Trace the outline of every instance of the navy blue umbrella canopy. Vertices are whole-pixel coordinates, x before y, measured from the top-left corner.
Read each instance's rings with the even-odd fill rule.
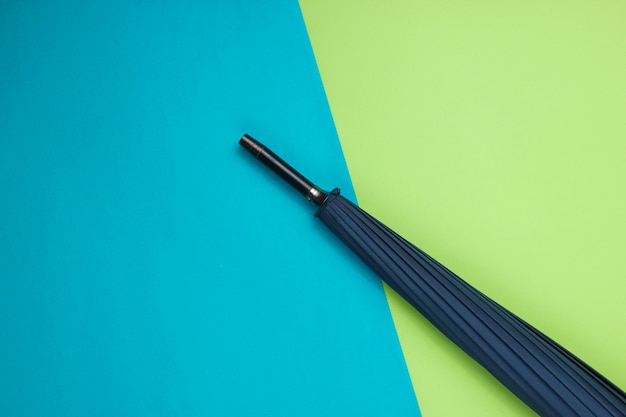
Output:
[[[315,215],[388,284],[452,341],[478,362],[539,415],[549,417],[626,416],[626,393],[563,347],[529,324],[471,286],[441,264],[341,195],[338,189],[328,193],[313,184],[263,145],[249,136],[244,134],[239,143],[309,199],[320,206]]]

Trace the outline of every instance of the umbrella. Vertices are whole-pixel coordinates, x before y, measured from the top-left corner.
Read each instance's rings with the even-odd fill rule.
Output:
[[[626,416],[626,393],[576,356],[535,328],[464,281],[441,264],[341,195],[338,189],[326,192],[312,183],[266,147],[248,135],[244,135],[239,143],[311,201],[320,206],[315,215],[329,228],[393,289],[397,292],[450,339],[485,368],[512,392],[541,416]]]

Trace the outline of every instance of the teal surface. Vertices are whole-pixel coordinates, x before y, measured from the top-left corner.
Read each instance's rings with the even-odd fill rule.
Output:
[[[32,2],[1,2],[0,13],[0,416],[278,416],[415,415],[419,413],[381,285],[313,216],[314,208],[267,172],[236,144],[245,131],[264,141],[326,187],[340,186],[352,197],[350,182],[297,2],[123,2]]]

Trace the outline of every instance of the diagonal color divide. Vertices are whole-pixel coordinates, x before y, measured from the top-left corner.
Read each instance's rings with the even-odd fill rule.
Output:
[[[620,3],[581,1],[484,2],[480,4],[394,1],[388,3],[301,0],[300,3],[359,203],[371,213],[421,247],[485,293],[541,329],[623,388],[626,384],[625,279],[626,213],[626,141],[626,42],[626,6]],[[416,393],[424,416],[483,415],[529,416],[535,414],[435,330],[394,293],[386,291]]]

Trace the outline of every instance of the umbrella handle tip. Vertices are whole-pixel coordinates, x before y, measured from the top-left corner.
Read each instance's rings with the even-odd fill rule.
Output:
[[[247,134],[245,134],[239,139],[239,144],[251,153],[257,157],[258,157],[264,147],[257,141]]]

